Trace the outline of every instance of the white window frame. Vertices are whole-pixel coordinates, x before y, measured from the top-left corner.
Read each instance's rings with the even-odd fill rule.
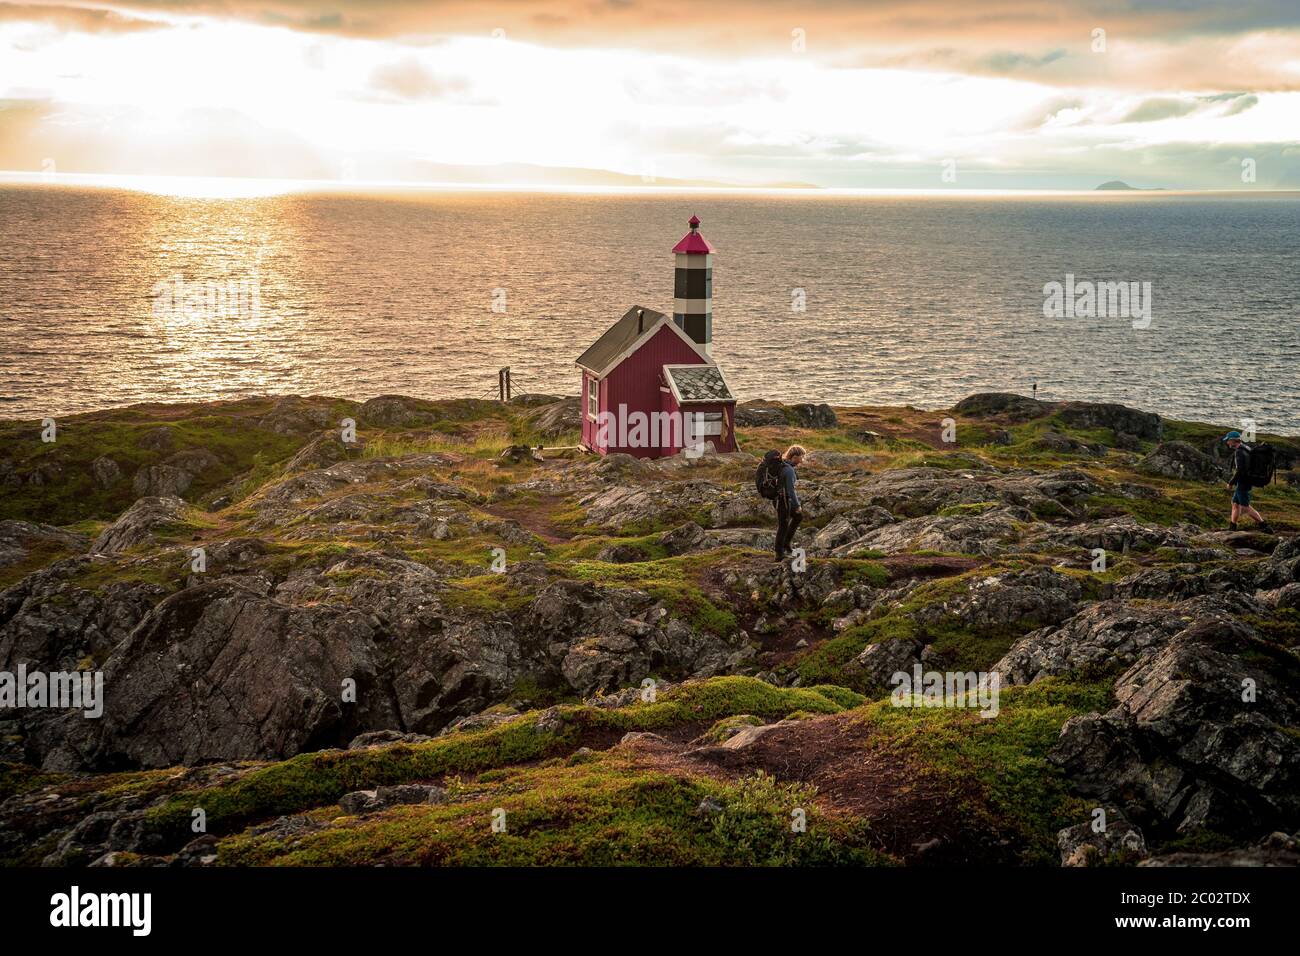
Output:
[[[593,421],[597,418],[599,406],[599,381],[594,377],[589,377],[587,388],[587,418]]]

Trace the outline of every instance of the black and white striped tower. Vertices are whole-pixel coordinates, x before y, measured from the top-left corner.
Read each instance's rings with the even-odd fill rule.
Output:
[[[711,353],[712,331],[712,311],[711,306],[713,249],[698,231],[700,220],[694,214],[689,221],[690,230],[672,250],[675,256],[675,278],[674,321],[694,342],[701,346],[706,354]]]

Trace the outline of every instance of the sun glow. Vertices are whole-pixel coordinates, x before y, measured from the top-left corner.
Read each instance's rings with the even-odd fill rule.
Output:
[[[239,199],[271,197],[304,190],[308,186],[304,182],[292,180],[249,179],[221,177],[147,176],[114,176],[105,178],[118,187],[169,197],[199,199]]]
[[[1199,170],[1190,186],[1230,186],[1239,147],[1271,145],[1259,168],[1285,171],[1300,91],[1277,89],[1214,95],[1095,84],[1086,70],[1069,86],[1028,70],[965,74],[938,61],[920,66],[886,65],[759,51],[703,58],[677,48],[553,47],[503,34],[445,34],[406,43],[394,37],[331,35],[218,17],[158,15],[156,28],[117,34],[53,30],[0,18],[0,100],[21,105],[0,110],[0,169],[36,171],[47,163],[65,171],[132,174],[117,185],[163,195],[207,199],[270,196],[298,190],[303,182],[507,184],[622,186],[661,181],[929,189],[945,164],[962,172],[950,185],[977,188],[1087,188],[1111,178],[1159,178],[1169,186],[1187,183],[1176,164]],[[1294,68],[1294,37],[1243,39],[1238,48]],[[580,177],[573,170],[612,174]]]
[[[17,171],[0,171],[0,181],[55,186],[88,186],[113,189],[123,189],[169,197],[191,199],[245,199],[271,197],[312,190],[324,184],[302,180],[229,177],[214,177],[155,175],[95,174],[58,173],[46,174]]]

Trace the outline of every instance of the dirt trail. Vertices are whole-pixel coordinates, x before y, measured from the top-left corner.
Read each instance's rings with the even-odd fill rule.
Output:
[[[751,743],[736,749],[716,745],[696,746],[669,741],[639,740],[629,744],[638,762],[655,769],[684,776],[704,775],[730,781],[762,771],[779,781],[815,785],[817,806],[830,814],[846,814],[868,819],[877,848],[909,863],[956,864],[988,860],[998,849],[981,843],[968,823],[973,807],[981,802],[975,785],[960,785],[925,768],[918,760],[888,743],[856,715],[841,714],[792,722],[764,732]]]
[[[557,506],[565,503],[563,498],[552,497],[527,502],[509,501],[480,506],[480,510],[485,513],[504,520],[512,520],[544,541],[548,544],[561,544],[572,540],[575,536],[572,532],[555,524],[552,519],[552,515]]]

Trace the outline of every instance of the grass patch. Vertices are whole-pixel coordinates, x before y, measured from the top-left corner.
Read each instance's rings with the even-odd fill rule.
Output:
[[[1001,690],[997,717],[983,718],[974,709],[916,708],[893,707],[887,699],[865,706],[862,716],[898,746],[921,757],[927,767],[960,785],[974,780],[982,798],[968,808],[976,820],[984,822],[993,832],[1009,833],[1015,840],[1022,864],[1045,865],[1057,863],[1056,834],[1060,828],[1088,819],[1083,800],[1070,795],[1065,776],[1046,759],[1065,721],[1074,715],[1107,709],[1111,705],[1109,682],[1079,683],[1054,677],[1027,687],[1011,687]]]
[[[797,662],[796,667],[801,678],[807,682],[843,685],[868,694],[877,694],[885,689],[852,672],[847,666],[870,644],[892,639],[907,639],[929,644],[940,655],[934,666],[958,670],[984,670],[1002,657],[1017,638],[1043,624],[1030,619],[1019,620],[1005,627],[975,628],[966,625],[958,615],[946,615],[934,623],[923,623],[916,614],[932,604],[941,604],[966,594],[972,582],[1007,570],[982,568],[964,574],[921,584],[900,604],[814,648]]]
[[[810,788],[778,783],[762,773],[730,784],[703,778],[685,778],[638,768],[626,754],[605,753],[572,765],[531,768],[481,787],[448,805],[401,807],[374,817],[342,821],[286,846],[270,838],[246,835],[223,841],[218,857],[224,865],[274,864],[286,865],[593,866],[628,865],[664,866],[879,865],[890,861],[867,846],[868,829],[863,822],[826,817],[816,809]],[[807,808],[808,832],[792,833],[790,813],[793,807]],[[493,832],[493,814],[504,810],[504,831]],[[706,800],[718,808],[710,813],[698,810]]]
[[[723,717],[745,713],[776,719],[796,710],[834,714],[864,699],[842,688],[779,688],[751,678],[728,677],[682,685],[662,693],[657,701],[614,710],[578,705],[559,707],[555,729],[538,730],[535,713],[483,731],[459,733],[417,745],[400,744],[355,751],[327,751],[303,755],[256,769],[232,783],[177,794],[146,814],[147,825],[176,847],[189,838],[190,813],[196,806],[205,809],[210,832],[229,832],[252,821],[333,804],[345,793],[364,788],[435,778],[447,774],[474,773],[572,752],[585,733],[602,730],[654,730],[691,722],[715,721]]]
[[[731,610],[714,602],[701,587],[702,578],[709,569],[742,556],[744,552],[735,548],[718,548],[710,551],[657,560],[622,564],[588,561],[570,561],[559,566],[569,577],[591,582],[604,587],[628,587],[646,592],[698,629],[726,637],[736,632],[738,625],[735,615]]]

